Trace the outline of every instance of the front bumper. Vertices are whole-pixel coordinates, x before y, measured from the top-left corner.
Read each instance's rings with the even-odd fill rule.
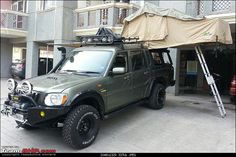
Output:
[[[24,99],[24,101],[20,101],[18,102],[11,100],[6,100],[3,106],[3,110],[0,112],[3,114],[11,117],[20,122],[27,124],[31,126],[50,126],[64,119],[66,114],[69,112],[70,108],[65,106],[55,107],[50,107],[44,106],[37,104],[32,99],[28,98],[30,99]]]

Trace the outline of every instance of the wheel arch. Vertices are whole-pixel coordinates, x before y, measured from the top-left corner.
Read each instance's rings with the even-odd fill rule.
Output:
[[[71,109],[69,110],[72,110],[79,105],[84,105],[82,104],[90,105],[97,109],[99,113],[101,118],[103,119],[104,117],[105,110],[105,106],[104,101],[101,95],[95,91],[86,91],[75,95],[71,102]]]
[[[152,91],[153,93],[154,88],[156,84],[160,84],[164,85],[165,89],[167,86],[167,82],[164,77],[157,77],[154,79],[153,80],[151,84],[151,87],[149,95],[150,98]]]

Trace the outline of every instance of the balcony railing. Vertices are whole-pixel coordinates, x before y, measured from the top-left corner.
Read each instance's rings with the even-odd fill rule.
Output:
[[[118,2],[120,3],[110,3],[94,6],[84,8],[75,10],[75,22],[74,29],[77,30],[93,28],[97,28],[103,26],[117,27],[121,27],[123,23],[124,18],[126,17],[137,10],[139,6],[131,4]]]
[[[206,0],[208,1],[204,0],[198,0],[198,13],[196,14],[201,15],[212,15],[216,14],[231,13],[235,12],[235,4],[234,0]]]
[[[28,14],[20,12],[9,10],[1,10],[1,30],[2,28],[13,29],[18,30],[27,31],[27,24]]]

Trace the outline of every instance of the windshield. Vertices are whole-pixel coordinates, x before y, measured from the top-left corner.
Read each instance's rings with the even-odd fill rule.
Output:
[[[112,54],[112,52],[110,51],[81,51],[77,52],[73,52],[74,54],[74,55],[68,58],[58,70],[58,72],[72,72],[77,73],[96,74],[103,74],[105,71],[111,58]]]

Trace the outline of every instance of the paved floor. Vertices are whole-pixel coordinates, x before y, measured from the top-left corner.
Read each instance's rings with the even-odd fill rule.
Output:
[[[73,150],[64,143],[61,136],[61,128],[49,129],[38,129],[29,131],[22,129],[16,129],[14,120],[1,116],[1,146],[17,146],[21,148],[56,149],[57,152],[235,152],[235,106],[229,103],[227,99],[224,100],[227,114],[227,118],[221,118],[217,108],[212,97],[206,96],[187,95],[175,97],[177,96],[168,95],[166,105],[163,109],[158,111],[149,109],[144,106],[139,106],[133,107],[128,110],[123,112],[112,118],[102,122],[100,131],[96,140],[90,147],[82,150]],[[4,87],[4,80],[2,80],[1,93],[1,99],[6,95]]]

